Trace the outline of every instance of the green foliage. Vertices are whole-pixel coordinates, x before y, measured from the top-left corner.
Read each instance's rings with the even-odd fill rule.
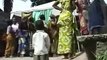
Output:
[[[104,53],[97,55],[96,56],[96,60],[107,60],[107,49]]]

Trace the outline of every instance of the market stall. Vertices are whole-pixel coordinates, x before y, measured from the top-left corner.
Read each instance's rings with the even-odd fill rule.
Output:
[[[49,18],[51,14],[58,15],[60,14],[60,11],[57,10],[52,7],[52,5],[53,5],[55,1],[51,2],[44,4],[32,7],[28,7],[27,9],[25,6],[25,10],[22,5],[22,7],[23,9],[18,9],[18,7],[16,11],[14,7],[13,6],[13,10],[11,12],[11,19],[13,15],[22,16],[22,12],[32,12],[32,17],[36,20],[40,19],[39,18],[39,15],[44,14],[46,19],[46,21],[50,19]],[[21,8],[21,6],[19,7]]]

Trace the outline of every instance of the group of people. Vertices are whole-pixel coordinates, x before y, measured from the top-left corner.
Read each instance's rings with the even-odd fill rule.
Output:
[[[28,20],[24,19],[20,21],[16,21],[18,20],[14,17],[13,16],[12,20],[7,21],[7,26],[8,24],[6,34],[4,36],[6,42],[6,46],[4,56],[6,57],[21,56],[27,56],[25,55],[30,56],[34,56],[31,54],[33,51],[33,50],[35,51],[33,47],[33,44],[34,46],[36,42],[34,40],[36,39],[31,37],[33,36],[32,35],[40,29],[41,30],[43,30],[48,34],[49,38],[50,43],[49,41],[48,44],[49,47],[52,42],[52,45],[56,45],[57,44],[56,40],[53,41],[53,39],[56,39],[55,36],[58,37],[56,36],[57,34],[57,29],[58,31],[56,24],[57,20],[57,16],[52,15],[50,16],[51,20],[49,20],[48,25],[45,21],[45,15],[40,15],[40,20],[39,20],[34,23],[29,21],[28,23]],[[55,52],[53,47],[56,47],[54,46],[48,51],[50,51],[50,55],[52,55],[53,53],[57,53]],[[42,23],[43,26],[39,25],[38,27],[39,21],[42,21],[43,25]],[[37,42],[40,44],[37,45],[41,45],[40,41]],[[36,38],[37,39],[41,40],[39,39],[41,38],[39,35],[40,38]],[[53,50],[54,52],[51,51]],[[41,25],[41,22],[40,23]]]
[[[26,47],[27,49],[30,41],[32,45],[32,49],[34,50],[34,60],[49,60],[49,55],[56,56],[57,54],[60,55],[64,55],[64,58],[68,58],[73,57],[75,56],[76,48],[75,43],[76,38],[75,37],[75,31],[77,27],[78,27],[79,31],[80,31],[80,35],[85,35],[90,34],[90,30],[92,35],[96,31],[97,34],[101,28],[104,24],[100,4],[99,6],[100,2],[99,0],[94,0],[92,4],[85,0],[57,0],[53,5],[54,8],[60,10],[61,12],[59,16],[50,15],[51,20],[49,20],[48,25],[45,21],[45,15],[40,15],[40,20],[35,21],[35,23],[31,26],[35,26],[34,27],[33,35],[31,37],[31,41],[28,39],[30,39],[29,34],[27,30],[22,28],[23,29],[18,28],[21,26],[13,19],[13,25],[11,21],[9,23],[7,29],[6,45],[5,54],[6,57],[10,57],[10,56],[14,55],[14,51],[17,50],[17,54],[18,53],[22,56],[23,56],[27,53],[26,51]],[[75,8],[77,13],[78,11],[78,16],[73,17],[72,13],[74,10]],[[75,23],[74,21],[75,19],[73,18],[76,18],[76,20],[80,20]],[[58,6],[58,4],[61,4],[61,7]],[[97,14],[93,15],[93,12]],[[95,23],[96,19],[98,21]],[[21,27],[23,24],[22,22]],[[79,25],[77,26],[75,24]],[[17,43],[16,45],[14,44]],[[89,6],[89,10],[88,8]]]
[[[29,40],[29,36],[26,25],[26,23],[22,22],[20,23],[16,21],[16,18],[12,17],[14,18],[6,23],[8,23],[6,35],[6,45],[5,52],[4,56],[7,57],[18,56],[16,55],[21,54],[22,56],[27,52],[25,52],[28,45],[27,45]],[[23,25],[21,24],[24,23]],[[24,29],[25,27],[26,29]],[[24,27],[24,25],[25,25],[25,26]]]
[[[73,56],[75,52],[74,49],[75,51],[74,42],[75,44],[74,39],[75,41],[74,36],[74,32],[73,17],[71,7],[72,9],[71,2],[73,1],[69,0],[59,0],[54,3],[53,7],[61,11],[60,15],[58,16],[51,15],[51,17],[50,15],[51,20],[49,20],[48,25],[45,21],[45,17],[44,15],[40,15],[40,20],[38,20],[34,23],[35,27],[34,27],[35,29],[33,33],[32,40],[31,38],[32,44],[32,48],[34,51],[34,60],[48,60],[49,58],[48,59],[48,54],[52,56],[56,56],[57,54],[60,55],[64,55],[64,58],[68,58]],[[11,57],[15,55],[19,55],[18,54],[21,56],[24,56],[27,52],[29,49],[29,45],[30,39],[28,31],[27,32],[26,28],[21,27],[25,24],[23,23],[18,23],[15,19],[14,17],[13,19],[8,22],[8,24],[6,36],[6,47],[4,56],[7,57]],[[62,8],[58,7],[59,2],[60,4],[61,2]],[[22,22],[25,21],[24,19]]]
[[[52,50],[54,50],[55,54],[64,55],[64,58],[74,58],[75,56],[76,50],[77,52],[76,48],[77,49],[75,45],[76,45],[77,41],[76,43],[76,37],[75,32],[76,34],[78,29],[79,33],[78,35],[83,35],[96,34],[100,34],[102,33],[102,29],[104,26],[104,16],[102,7],[101,3],[102,5],[102,1],[104,4],[104,1],[102,0],[57,0],[53,5],[54,8],[61,11],[61,12],[57,21],[56,22],[56,27],[55,27],[57,31],[56,37],[55,34],[54,36],[55,31],[52,31],[53,29],[50,30],[51,32],[52,34],[48,36],[50,36],[52,38],[54,37],[54,39],[51,39],[50,40],[51,41],[53,42],[50,44],[54,44],[53,45],[54,46]],[[35,56],[34,55],[34,60],[36,60],[36,58],[40,58],[38,57],[42,55],[40,54],[34,54]],[[94,52],[95,52],[95,48],[97,47],[95,47],[96,43],[94,44],[93,42],[94,47],[94,48],[93,48],[91,53]],[[77,16],[75,13],[73,17],[73,12],[75,12],[76,10]],[[45,57],[46,58],[48,53],[47,54],[43,54]],[[61,4],[61,7],[58,6],[58,4]],[[47,36],[47,41],[48,39],[49,41],[48,37]],[[37,31],[35,34],[38,33],[39,34]],[[49,46],[45,46],[45,47],[49,47]],[[38,50],[41,51],[42,53],[42,50]],[[37,37],[35,35],[33,36]],[[35,39],[34,39],[35,41],[37,40]],[[52,48],[52,45],[49,45],[51,46]],[[36,48],[34,49],[35,50],[36,50]],[[47,60],[47,59],[43,59],[46,60]],[[53,34],[52,32],[53,32],[54,32]],[[36,52],[38,51],[36,51],[34,51]],[[40,60],[42,60],[41,58]]]
[[[63,20],[67,25],[63,26],[65,25],[61,25],[57,24],[57,23],[62,21],[57,20],[57,18],[59,16],[54,17],[56,16],[52,15],[50,17],[51,19],[48,23],[47,25],[44,20],[44,15],[41,15],[40,17],[41,19],[36,21],[35,25],[36,29],[36,31],[33,35],[32,40],[33,41],[32,45],[34,49],[34,60],[49,60],[49,56],[53,56],[62,55],[66,56],[63,58],[67,58],[71,57],[71,54],[72,56],[74,52],[71,52],[71,48],[73,50],[72,46],[73,42],[72,41],[73,37],[72,39],[73,35],[72,37],[73,31],[72,33],[73,29],[71,29],[71,26],[73,25],[69,24],[71,21],[66,22]],[[65,18],[68,19],[69,19],[69,17]],[[71,14],[70,17],[71,19]],[[63,24],[63,22],[61,23]],[[68,26],[70,27],[67,27]],[[60,27],[62,28],[59,28]]]

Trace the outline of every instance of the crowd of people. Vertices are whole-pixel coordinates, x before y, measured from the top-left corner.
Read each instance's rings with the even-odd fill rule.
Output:
[[[104,21],[103,14],[101,8],[100,1],[98,0],[94,0],[92,4],[85,0],[57,0],[53,5],[54,8],[61,11],[60,15],[58,16],[53,15],[53,13],[50,17],[50,21],[49,19],[48,24],[45,20],[45,15],[40,15],[38,20],[34,22],[32,22],[32,18],[29,20],[24,19],[20,22],[17,21],[16,18],[13,17],[11,21],[10,19],[7,23],[8,23],[6,34],[5,34],[2,36],[7,38],[3,39],[6,41],[6,46],[4,51],[4,55],[5,57],[22,56],[34,56],[34,60],[49,60],[49,56],[65,55],[64,56],[64,58],[70,58],[75,56],[75,53],[78,51],[75,49],[78,49],[76,45],[76,38],[75,31],[77,31],[78,30],[80,34],[78,35],[82,35],[95,34],[100,33],[102,26],[104,26],[104,24],[103,19]],[[78,14],[74,16],[73,16],[72,12],[75,11],[75,9]],[[61,7],[58,6],[58,4],[61,4]],[[94,13],[96,15],[93,15],[93,11]],[[91,4],[90,5],[90,6],[87,5]],[[88,8],[89,6],[89,10]],[[76,24],[75,22],[76,20]]]
[[[39,16],[40,20],[36,21],[34,22],[36,23],[32,23],[30,20],[24,19],[23,18],[20,22],[13,16],[12,20],[7,21],[8,24],[7,29],[5,35],[5,40],[6,44],[4,45],[6,45],[4,50],[4,54],[2,54],[6,57],[23,56],[29,56],[34,54],[34,60],[39,59],[39,56],[43,58],[40,59],[46,59],[47,60],[48,54],[50,55],[48,56],[57,56],[57,54],[62,55],[64,55],[66,59],[67,58],[72,56],[74,52],[73,51],[73,40],[74,42],[73,37],[73,30],[74,32],[73,28],[72,23],[73,25],[73,21],[72,17],[73,18],[70,8],[71,8],[70,3],[72,1],[69,0],[65,1],[58,1],[52,6],[55,8],[60,7],[56,6],[60,3],[62,3],[61,13],[59,16],[57,16],[51,15],[50,18],[49,22],[47,24],[45,20],[45,15],[41,15]],[[35,53],[31,54],[32,50]],[[33,27],[30,29],[28,28]],[[65,5],[62,5],[64,4],[65,2]],[[28,25],[31,24],[31,26]],[[49,50],[49,54],[48,52]]]
[[[33,56],[34,49],[33,48],[33,41],[32,37],[35,31],[36,32],[38,29],[39,28],[43,30],[49,35],[50,43],[54,43],[53,42],[56,43],[54,44],[51,45],[56,45],[56,44],[57,43],[55,39],[55,42],[52,40],[57,38],[55,38],[55,36],[58,37],[55,35],[58,35],[57,31],[58,31],[57,25],[56,24],[58,16],[51,15],[50,18],[52,20],[49,20],[48,25],[45,21],[45,15],[40,15],[40,20],[39,20],[36,22],[34,23],[31,21],[28,22],[28,20],[24,19],[20,21],[16,21],[18,20],[14,17],[13,16],[12,20],[7,21],[7,27],[6,34],[5,32],[3,38],[5,42],[4,45],[5,49],[3,49],[4,51],[3,56],[7,57],[22,56]],[[40,21],[42,21],[44,26],[42,27],[41,25],[39,26],[35,26],[39,23],[37,22]],[[51,57],[53,53],[52,54],[52,49],[54,52],[54,47],[56,46],[53,46],[51,50],[51,48],[49,49]],[[42,28],[40,28],[41,26]],[[54,53],[56,53],[55,51]]]

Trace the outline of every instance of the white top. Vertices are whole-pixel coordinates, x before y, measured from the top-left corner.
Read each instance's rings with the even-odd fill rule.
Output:
[[[18,31],[19,25],[17,22],[16,24],[12,24],[13,31],[16,32],[17,29]]]
[[[44,32],[44,30],[37,30],[34,34],[33,33],[32,42],[34,50],[34,55],[41,55],[48,54],[50,46],[50,39],[47,33]]]

